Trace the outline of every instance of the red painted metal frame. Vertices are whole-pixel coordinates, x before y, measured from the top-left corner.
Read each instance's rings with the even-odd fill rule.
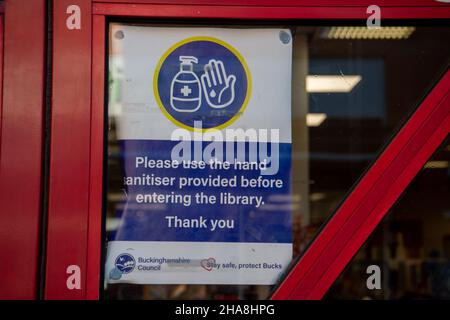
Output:
[[[105,42],[106,33],[105,28],[105,16],[93,16],[93,66],[92,87],[93,91],[92,98],[91,157],[91,166],[90,185],[91,189],[90,196],[89,219],[89,240],[87,254],[87,259],[89,262],[87,268],[87,288],[86,299],[98,299],[98,286],[100,282],[100,255],[102,242],[100,236],[102,216],[102,188],[103,156],[104,130],[103,126],[104,122],[104,109],[105,103],[104,99],[105,81],[105,55],[106,57]]]
[[[221,18],[244,19],[248,20],[253,19],[269,20],[280,19],[366,19],[368,16],[366,12],[367,6],[355,4],[344,7],[339,6],[338,1],[328,6],[298,6],[280,6],[273,0],[272,5],[260,6],[237,5],[221,4],[220,1],[216,1],[216,5],[183,5],[181,0],[178,4],[147,4],[142,1],[138,5],[131,1],[123,1],[115,4],[94,2],[93,13],[96,14],[109,16],[132,17],[153,17],[176,18]],[[394,6],[390,6],[382,7],[382,19],[429,19],[448,18],[450,15],[450,6],[428,6],[418,7]]]
[[[0,69],[3,76],[2,91],[0,159],[0,254],[2,261],[9,262],[0,264],[0,273],[2,277],[0,284],[0,299],[32,299],[36,297],[37,291],[39,252],[39,237],[41,210],[42,160],[45,86],[45,0],[37,0],[23,1],[7,0],[3,7],[1,40],[3,52]]]
[[[106,16],[192,19],[199,18],[256,19],[367,19],[366,8],[369,2],[365,1],[356,4],[352,1],[304,1],[299,4],[295,1],[235,1],[225,2],[217,1],[191,1],[101,0],[59,0],[54,2],[54,33],[53,98],[49,213],[47,245],[47,276],[45,294],[46,299],[97,299],[99,295],[99,282],[101,238],[103,144],[105,53],[105,20]],[[344,260],[351,256],[348,247],[355,251],[360,247],[354,244],[367,237],[373,228],[364,226],[355,234],[346,234],[345,228],[360,224],[341,218],[350,215],[341,213],[343,208],[349,208],[353,204],[346,202],[330,223],[330,232],[322,232],[306,255],[308,259],[295,267],[275,294],[273,298],[318,298],[338,274]],[[418,0],[406,3],[398,1],[379,1],[383,18],[416,19],[450,18],[450,5]],[[357,236],[359,241],[343,242],[342,252],[346,254],[338,257],[331,251],[328,257],[321,254],[319,244],[343,236],[346,240],[353,235]],[[69,4],[79,5],[82,9],[82,30],[70,31],[65,28],[66,9]],[[80,265],[82,272],[82,286],[80,290],[68,290],[66,286],[66,267],[71,264]],[[381,175],[387,167],[377,163],[360,183],[352,194],[353,199],[374,200],[365,197],[368,191],[366,184],[374,182],[370,178],[374,171]],[[429,98],[401,132],[415,132],[427,118],[423,110],[438,109]],[[400,192],[405,185],[404,172],[413,173],[407,164],[398,163],[391,170],[403,174],[396,177],[404,183],[397,186],[396,192]],[[307,283],[309,292],[301,292],[303,287],[298,287],[307,271],[311,280]],[[320,272],[322,266],[315,263],[317,259],[325,260],[329,267],[330,275]],[[377,221],[368,216],[376,211],[370,209],[367,213],[368,223],[372,226]],[[387,159],[393,156],[391,145],[383,155]],[[406,141],[404,134],[396,138],[397,144]],[[383,204],[383,209],[389,208],[385,198],[376,208]],[[401,159],[415,162],[412,156]],[[425,159],[426,150],[418,154]],[[423,135],[432,141],[431,135]],[[428,152],[435,146],[431,143]],[[305,269],[306,264],[312,267]]]
[[[439,7],[446,6],[446,4],[442,2],[425,0],[412,0],[408,1],[404,0],[379,0],[375,2],[372,0],[337,0],[276,0],[248,0],[244,1],[240,0],[184,0],[186,1],[178,0],[95,0],[92,2],[103,3],[111,3],[146,4],[175,5],[179,5],[183,4],[193,6],[203,5],[210,6],[224,5],[231,6],[262,7],[262,6],[271,7],[332,7],[336,6],[343,7],[366,7],[374,4],[385,7]]]
[[[48,218],[45,297],[49,299],[82,299],[86,297],[86,275],[87,265],[86,254],[88,242],[90,186],[91,111],[91,66],[92,60],[91,1],[54,0],[53,37],[52,120],[51,131]],[[70,30],[66,27],[67,9],[71,5],[78,5],[81,10],[81,30]],[[67,269],[71,264],[81,268],[81,289],[69,290],[66,285]]]

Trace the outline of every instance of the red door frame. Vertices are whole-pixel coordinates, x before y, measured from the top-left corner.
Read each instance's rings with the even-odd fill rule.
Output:
[[[1,138],[2,118],[3,95],[3,66],[4,44],[4,3],[0,3],[0,160],[1,158]]]
[[[7,0],[0,5],[1,14],[0,29],[0,149],[0,255],[5,263],[0,264],[0,272],[2,279],[0,285],[0,299],[35,299],[37,294],[41,208],[43,139],[44,129],[44,102],[45,98],[46,6],[45,0],[29,0],[25,1]]]
[[[257,19],[367,19],[366,8],[373,1],[362,1],[356,5],[353,1],[336,1],[322,0],[297,2],[292,0],[228,1],[225,6],[222,1],[210,1],[88,0],[60,0],[54,2],[53,47],[53,90],[49,200],[45,298],[50,299],[99,299],[101,238],[104,98],[106,16],[127,17]],[[373,166],[324,230],[274,294],[273,299],[298,298],[315,299],[320,298],[351,257],[351,252],[357,250],[387,209],[406,185],[428,153],[436,148],[444,130],[448,130],[447,121],[440,124],[436,116],[432,117],[433,121],[428,121],[428,116],[438,111],[442,122],[449,110],[448,100],[439,99],[450,87],[448,75],[425,101],[385,152],[379,162]],[[409,1],[407,5],[402,0],[377,1],[382,10],[382,18],[417,19],[450,18],[450,6],[438,2],[418,1]],[[375,184],[375,180],[387,170],[397,178],[393,194],[386,200],[379,188],[376,199],[370,196],[371,186]],[[75,4],[81,8],[81,30],[70,30],[66,29],[67,7]],[[74,264],[81,268],[81,289],[69,290],[66,285],[67,267]],[[362,200],[368,201],[366,206],[380,198],[375,210],[365,210],[364,205],[358,206]],[[337,257],[332,246],[334,239],[339,239],[342,256]],[[435,126],[441,134],[436,138],[429,126]],[[322,262],[326,264],[331,271],[324,274]],[[391,187],[391,180],[383,182],[380,186]],[[402,147],[407,141],[408,147],[406,154]],[[403,161],[392,161],[397,157]],[[411,150],[417,152],[416,158]],[[369,219],[362,225],[365,218]],[[421,130],[426,125],[427,130]]]

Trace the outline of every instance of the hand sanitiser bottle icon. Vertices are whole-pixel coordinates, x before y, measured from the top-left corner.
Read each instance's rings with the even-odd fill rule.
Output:
[[[179,112],[195,112],[201,107],[201,96],[200,81],[196,74],[193,71],[193,63],[198,63],[198,58],[191,56],[180,56],[180,69],[171,82],[170,99],[171,108]]]

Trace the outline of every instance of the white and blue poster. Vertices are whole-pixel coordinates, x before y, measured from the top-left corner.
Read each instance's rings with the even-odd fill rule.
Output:
[[[110,60],[109,117],[115,123],[123,172],[123,189],[127,196],[117,216],[120,222],[115,232],[111,233],[107,248],[106,279],[109,283],[165,284],[274,284],[292,259],[291,182],[291,85],[292,37],[289,29],[259,29],[155,27],[111,24]]]

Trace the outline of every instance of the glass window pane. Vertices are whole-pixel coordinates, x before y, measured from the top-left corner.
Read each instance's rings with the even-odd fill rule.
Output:
[[[327,294],[327,298],[342,299],[450,299],[450,173],[449,169],[450,155],[450,138],[448,138],[436,153],[425,165],[419,174],[414,179],[390,211]],[[379,267],[380,277],[373,278],[379,271],[370,271],[369,290],[367,282],[368,277],[367,270],[372,265]]]
[[[448,64],[450,55],[449,28],[421,26],[383,29],[384,33],[375,34],[364,28],[321,26],[233,26],[169,25],[110,23],[109,28],[109,86],[107,147],[108,151],[105,215],[106,236],[105,297],[115,299],[265,299],[292,258],[297,258],[368,166],[375,159],[392,135],[414,109]],[[164,168],[152,168],[154,159],[166,159],[172,155],[158,140],[167,130],[193,126],[195,118],[208,128],[231,129],[277,129],[280,136],[279,153],[279,169],[272,180],[281,180],[281,186],[269,185],[237,189],[229,185],[214,189],[200,186],[181,192],[171,184],[170,178],[179,183],[180,171]],[[158,261],[146,262],[133,255],[119,255],[133,250],[136,239],[155,242],[147,257],[180,258],[200,257],[192,260],[200,276],[183,271],[176,275],[158,274]],[[209,219],[224,217],[235,223],[229,232],[205,234],[201,229],[167,230],[168,216],[187,216],[201,227],[200,215]],[[193,195],[202,191],[216,195],[218,203],[199,206],[197,212],[181,198],[177,204],[169,203],[176,198],[158,200],[161,195]],[[265,177],[257,170],[230,170],[226,175],[259,180]],[[245,271],[226,274],[214,271],[217,266],[233,268],[241,262]],[[167,185],[146,185],[144,175],[166,178]],[[180,254],[188,239],[194,240],[196,249]],[[191,168],[183,173],[186,179],[199,177]],[[227,252],[230,256],[227,264],[222,254],[216,257],[210,252]],[[217,177],[218,170],[204,173],[203,178]],[[246,156],[258,156],[248,143]],[[219,243],[225,247],[224,251],[208,251]],[[136,198],[136,193],[151,195],[144,201]],[[117,251],[117,241],[131,241]],[[267,262],[264,271],[254,261]],[[219,198],[221,192],[232,194],[225,199]],[[149,266],[138,275],[135,268]],[[167,77],[161,75],[162,70],[168,70]]]

